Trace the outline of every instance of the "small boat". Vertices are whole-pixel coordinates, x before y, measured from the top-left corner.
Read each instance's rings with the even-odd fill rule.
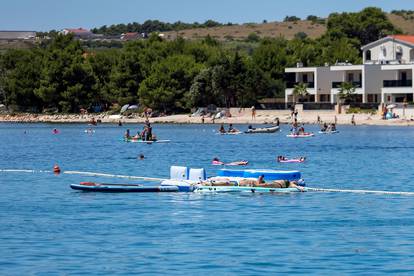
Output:
[[[275,127],[259,128],[255,128],[249,129],[243,133],[249,134],[266,133],[274,133],[280,130],[280,127],[278,126],[273,126]]]
[[[287,137],[292,138],[305,138],[312,137],[315,135],[312,133],[304,133],[302,134],[290,134],[286,135]]]
[[[128,193],[132,193],[132,192],[136,193],[159,192],[178,192],[179,190],[177,186],[148,186],[136,184],[110,184],[104,183],[86,182],[82,182],[79,184],[71,184],[70,187],[75,190],[78,190],[90,192],[99,192]]]
[[[331,131],[319,131],[320,134],[335,134],[340,132],[337,130],[333,130]]]

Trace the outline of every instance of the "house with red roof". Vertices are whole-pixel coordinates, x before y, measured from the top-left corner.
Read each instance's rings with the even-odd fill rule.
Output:
[[[414,85],[413,81],[414,71],[414,36],[410,35],[390,35],[362,47],[363,59],[363,64],[352,64],[346,61],[339,61],[335,64],[327,64],[321,67],[304,67],[298,62],[297,67],[285,69],[287,82],[286,81],[285,100],[288,103],[294,101],[293,92],[295,85],[302,83],[307,84],[309,95],[301,99],[305,102],[324,103],[329,103],[333,104],[339,101],[338,93],[343,82],[352,83],[355,89],[356,97],[357,102],[368,104],[382,104],[405,102],[410,102],[414,101]]]

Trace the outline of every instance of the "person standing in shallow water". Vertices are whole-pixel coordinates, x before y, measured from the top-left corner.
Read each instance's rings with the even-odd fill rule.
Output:
[[[356,124],[355,119],[355,115],[353,114],[351,118],[351,124],[355,126]]]
[[[252,120],[255,120],[256,116],[256,111],[255,106],[252,106],[251,108],[251,112]]]

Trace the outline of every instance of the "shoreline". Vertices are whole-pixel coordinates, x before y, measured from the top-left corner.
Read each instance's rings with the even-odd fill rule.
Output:
[[[146,118],[137,116],[127,117],[119,115],[97,114],[79,115],[81,114],[65,114],[49,115],[22,113],[13,115],[0,115],[0,123],[39,123],[62,124],[89,123],[93,118],[100,123],[107,124],[116,124],[120,121],[124,124],[131,124],[144,123]],[[322,122],[333,123],[336,121],[337,125],[351,125],[352,115],[354,118],[356,125],[395,126],[414,126],[414,121],[406,119],[397,119],[383,120],[379,115],[361,114],[337,114],[333,112],[321,111],[307,111],[298,113],[298,122],[305,124],[318,124],[317,117],[319,116]],[[255,119],[252,119],[250,112],[246,111],[234,112],[233,117],[212,120],[212,118],[204,118],[204,124],[253,124],[274,124],[277,117],[281,124],[291,124],[292,120],[290,116],[290,111],[270,110],[258,110]],[[168,124],[202,124],[202,117],[192,117],[187,114],[180,114],[161,117],[148,118],[151,123]]]

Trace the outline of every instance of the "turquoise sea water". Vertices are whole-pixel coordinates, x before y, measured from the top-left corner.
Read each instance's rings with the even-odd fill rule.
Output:
[[[414,197],[407,196],[313,192],[282,195],[234,194],[104,194],[84,193],[71,190],[68,184],[91,180],[119,183],[138,182],[119,179],[97,178],[75,175],[40,173],[0,173],[0,271],[1,275],[88,274],[110,275],[117,274],[138,274],[199,275],[212,274],[241,275],[275,274],[279,273],[328,275],[349,274],[412,274],[414,270]],[[288,139],[288,126],[282,126],[283,131],[277,134],[226,136],[215,135],[215,125],[154,125],[154,132],[162,139],[171,139],[172,143],[152,145],[125,143],[120,140],[125,129],[130,128],[133,132],[142,125],[99,125],[92,136],[85,133],[86,125],[26,124],[0,124],[0,169],[22,169],[51,170],[55,162],[64,170],[72,170],[159,177],[167,177],[172,164],[206,168],[209,175],[213,175],[217,168],[210,165],[211,159],[216,156],[227,162],[246,159],[250,162],[249,168],[288,169],[301,169],[308,186],[324,188],[413,191],[414,141],[414,129],[405,127],[341,127],[338,135],[318,135],[310,139]],[[290,157],[307,156],[308,160],[305,164],[279,164],[275,162],[276,155],[286,155]],[[142,161],[135,159],[141,152],[148,158]],[[61,131],[59,135],[50,134],[54,127]],[[316,126],[309,126],[309,130],[317,132]]]

